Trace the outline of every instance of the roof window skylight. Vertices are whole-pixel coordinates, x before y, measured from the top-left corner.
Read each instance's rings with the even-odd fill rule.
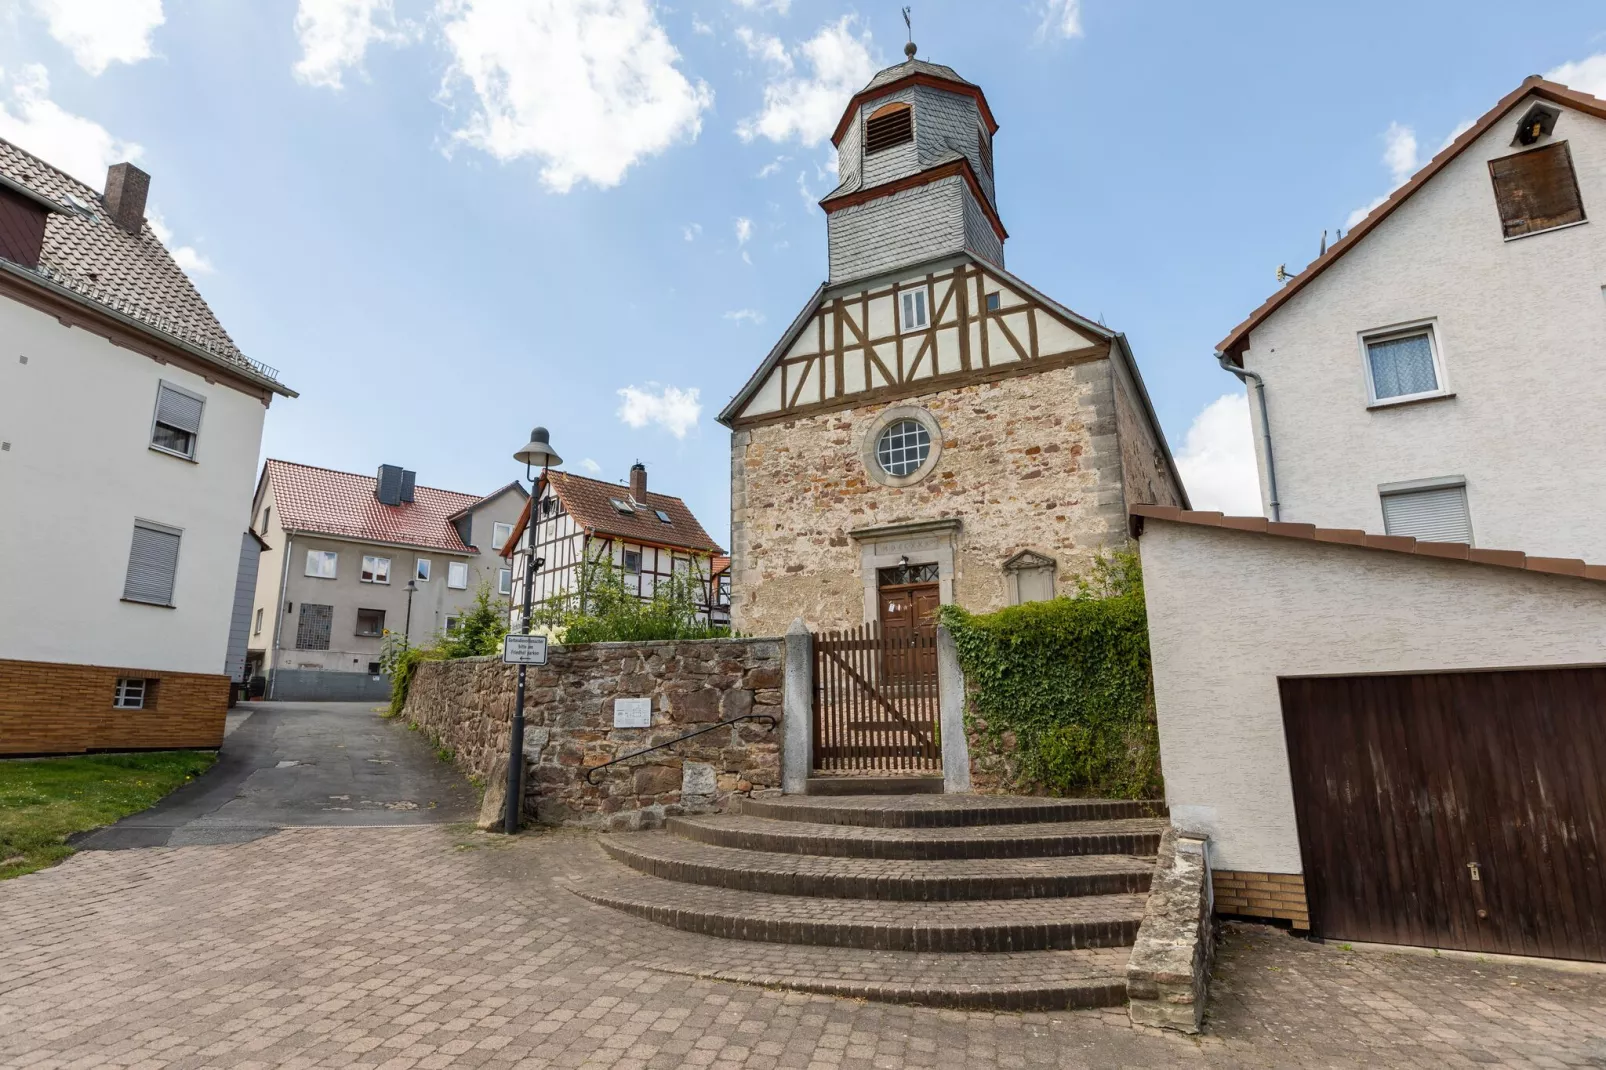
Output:
[[[663,509],[655,509],[654,511],[658,519],[663,523],[668,524],[672,523],[670,516]]]
[[[627,515],[633,515],[635,511],[631,504],[623,500],[616,498],[609,498],[610,504],[614,507],[617,512]]]

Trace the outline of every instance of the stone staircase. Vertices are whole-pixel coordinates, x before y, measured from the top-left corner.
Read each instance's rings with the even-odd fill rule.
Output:
[[[872,795],[813,794],[740,800],[735,814],[671,818],[661,831],[604,835],[601,846],[611,860],[573,889],[586,899],[688,932],[714,937],[694,963],[668,956],[654,968],[776,987],[959,1008],[1041,1010],[1113,1005],[1126,1000],[1125,965],[1143,915],[1162,829],[1161,805],[1141,802],[928,794]]]

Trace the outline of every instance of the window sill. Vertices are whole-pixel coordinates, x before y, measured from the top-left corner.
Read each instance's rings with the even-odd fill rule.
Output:
[[[1577,221],[1513,236],[1504,237],[1503,241],[1508,243],[1572,228],[1588,224],[1589,219],[1582,219]]]
[[[152,443],[147,447],[152,451],[192,464],[198,463],[193,456],[188,456],[173,450]]]
[[[176,609],[175,605],[171,603],[158,603],[124,597],[119,600],[129,604],[149,606],[155,608]]]
[[[1392,398],[1374,402],[1367,406],[1367,411],[1373,411],[1453,399],[1457,396],[1452,390],[1433,394],[1417,395],[1397,399]]]

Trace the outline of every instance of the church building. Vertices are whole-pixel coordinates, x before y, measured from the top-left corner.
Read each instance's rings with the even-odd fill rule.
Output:
[[[982,90],[948,67],[919,60],[911,43],[905,62],[879,72],[849,103],[834,133],[841,183],[825,200],[830,273],[719,419],[732,430],[732,619],[742,634],[781,634],[798,615],[819,630],[879,621],[890,627],[922,627],[943,602],[980,612],[1069,592],[1098,550],[1126,544],[1128,507],[1141,503],[1188,507],[1185,492],[1124,336],[1070,310],[1004,269],[1005,228],[996,203],[993,142],[998,126]]]

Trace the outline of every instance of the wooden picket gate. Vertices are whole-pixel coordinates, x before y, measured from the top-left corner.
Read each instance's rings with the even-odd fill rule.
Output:
[[[934,628],[884,630],[878,622],[847,630],[817,634],[814,638],[813,756],[815,770],[824,772],[941,771],[936,643]]]

